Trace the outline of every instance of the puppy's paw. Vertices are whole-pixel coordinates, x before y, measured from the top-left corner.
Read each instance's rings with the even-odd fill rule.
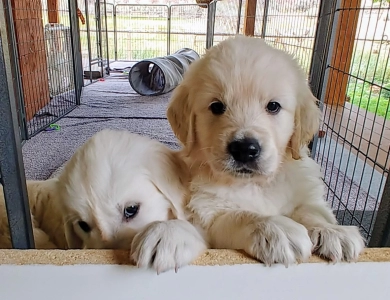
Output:
[[[286,217],[280,216],[265,219],[261,219],[261,221],[253,223],[252,233],[250,235],[250,244],[246,251],[267,265],[271,265],[273,263],[281,263],[287,266],[297,262],[303,262],[308,260],[311,255],[312,244],[306,228],[302,225]]]
[[[146,268],[154,268],[158,274],[174,268],[177,273],[178,268],[188,264],[200,255],[207,247],[206,243],[197,230],[188,222],[180,220],[168,220],[170,221],[156,222],[152,223],[134,237],[131,248],[131,257],[139,267]]]
[[[314,245],[313,252],[334,262],[347,261],[347,262],[356,261],[365,246],[364,240],[356,226],[346,226],[329,224],[324,227],[314,227],[309,230],[309,234]]]

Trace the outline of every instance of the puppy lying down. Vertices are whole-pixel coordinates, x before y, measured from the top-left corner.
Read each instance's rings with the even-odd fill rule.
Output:
[[[224,41],[207,51],[203,58],[191,65],[182,82],[174,91],[167,115],[174,132],[184,146],[183,155],[191,171],[190,195],[187,207],[193,222],[202,228],[213,248],[243,249],[249,254],[267,264],[275,263],[290,264],[299,261],[306,261],[313,252],[333,261],[355,261],[365,245],[357,227],[338,225],[334,215],[324,199],[324,186],[319,166],[308,155],[307,144],[319,128],[320,111],[306,81],[306,76],[290,56],[269,46],[261,39],[238,36]]]
[[[153,267],[159,271],[177,267],[188,263],[207,247],[203,239],[190,223],[185,220],[183,206],[188,180],[186,169],[177,153],[160,143],[149,138],[123,131],[104,130],[96,134],[77,150],[65,166],[58,178],[40,182],[28,182],[28,188],[32,215],[34,219],[34,235],[37,248],[101,248],[112,249],[117,248],[128,249],[132,246],[132,257],[140,267]],[[1,212],[0,242],[3,247],[11,247],[4,208]],[[170,237],[176,237],[172,242]]]
[[[123,131],[103,130],[90,139],[86,144],[77,151],[66,165],[59,178],[59,192],[65,224],[64,229],[67,242],[70,248],[104,248],[109,249],[120,248],[127,249],[131,247],[131,256],[139,267],[154,267],[158,272],[188,264],[192,260],[207,247],[203,239],[193,226],[185,220],[183,201],[187,191],[188,183],[187,169],[176,152],[156,141],[149,138]]]
[[[63,231],[63,226],[60,212],[57,207],[58,201],[57,184],[58,180],[54,178],[44,181],[27,181],[27,187],[33,232],[35,243],[35,247],[38,249],[52,249],[59,248],[63,249],[67,247]],[[6,211],[3,190],[2,186],[0,184],[0,249],[11,249],[12,247],[9,231],[8,221]]]

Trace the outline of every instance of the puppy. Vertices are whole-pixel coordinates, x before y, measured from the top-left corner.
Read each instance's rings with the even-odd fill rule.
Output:
[[[104,130],[96,134],[78,149],[67,164],[59,177],[59,192],[61,199],[65,236],[70,248],[86,248],[127,249],[132,248],[131,256],[139,267],[152,267],[160,272],[187,264],[199,255],[207,246],[200,235],[190,223],[186,221],[183,202],[188,184],[188,174],[177,152],[152,139],[124,131]]]
[[[260,39],[238,36],[220,43],[206,52],[203,58],[191,65],[182,82],[174,92],[166,114],[174,132],[184,146],[183,155],[191,171],[190,196],[188,207],[192,221],[202,227],[213,248],[243,249],[249,254],[267,264],[280,263],[287,265],[308,259],[312,251],[335,262],[356,260],[364,247],[364,241],[357,227],[338,225],[334,215],[324,200],[324,187],[319,166],[309,157],[307,145],[319,127],[320,111],[306,81],[306,75],[289,55],[273,48]]]
[[[122,248],[126,249],[132,248],[131,255],[139,267],[152,267],[160,272],[188,264],[207,248],[207,244],[195,228],[185,219],[183,205],[188,185],[187,169],[176,152],[154,140],[124,131],[104,130],[96,134],[80,147],[66,164],[58,177],[44,181],[27,181],[27,185],[36,249]],[[12,248],[3,197],[0,202],[0,248]]]
[[[66,242],[63,227],[61,213],[58,208],[57,178],[53,178],[45,181],[34,181],[30,180],[26,181],[30,209],[31,213],[32,226],[35,245],[36,249],[45,249],[66,248]],[[10,249],[12,246],[9,232],[9,228],[4,199],[3,189],[0,185],[0,249]]]

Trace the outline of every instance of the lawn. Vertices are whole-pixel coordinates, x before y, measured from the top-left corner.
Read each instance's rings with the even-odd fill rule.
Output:
[[[389,107],[390,91],[390,68],[389,59],[390,43],[379,43],[365,42],[361,41],[355,45],[355,49],[352,60],[352,65],[350,71],[352,75],[349,82],[347,93],[351,103],[367,110],[380,116],[390,119]]]

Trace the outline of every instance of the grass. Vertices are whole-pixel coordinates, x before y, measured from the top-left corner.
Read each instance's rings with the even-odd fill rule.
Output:
[[[390,119],[389,96],[385,96],[383,92],[381,96],[377,91],[373,91],[370,83],[364,82],[356,82],[353,84],[350,83],[348,87],[347,94],[350,98],[351,103],[378,115],[387,118],[385,119]]]
[[[387,119],[390,119],[390,110],[389,106],[390,96],[390,67],[389,58],[390,44],[373,44],[370,42],[361,42],[355,46],[355,50],[353,56],[352,64],[350,72],[354,76],[350,78],[347,90],[347,94],[351,103]]]

